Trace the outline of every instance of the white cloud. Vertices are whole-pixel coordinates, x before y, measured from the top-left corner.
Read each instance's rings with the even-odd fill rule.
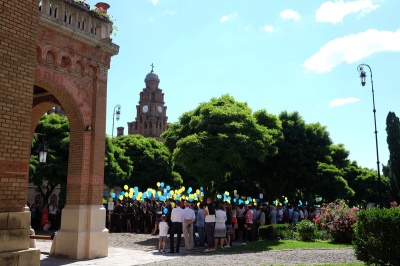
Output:
[[[158,5],[156,4],[160,1],[158,0],[150,0],[150,2],[154,5]]]
[[[176,15],[177,11],[176,13],[176,10],[172,10],[168,9],[164,11],[165,16],[166,15],[170,15],[171,16]]]
[[[274,27],[270,25],[266,25],[262,28],[266,31],[269,32],[273,32],[274,31]]]
[[[335,39],[327,43],[317,52],[305,61],[302,65],[304,67],[308,70],[320,73],[330,71],[339,64],[343,62],[352,63],[360,60],[378,52],[400,52],[400,29],[394,32],[386,31],[379,31],[375,29],[370,29],[366,31],[356,34],[349,35]]]
[[[317,22],[325,22],[336,23],[341,22],[346,15],[353,14],[358,14],[359,16],[363,16],[368,13],[378,8],[379,6],[378,4],[374,4],[372,0],[358,0],[351,2],[345,2],[342,0],[332,2],[331,1],[323,3],[319,8],[316,13],[316,18]]]
[[[337,98],[331,101],[329,104],[330,107],[334,107],[343,105],[352,103],[359,102],[360,100],[359,98],[351,97],[347,98]]]
[[[297,21],[300,20],[300,14],[298,12],[291,9],[287,9],[283,11],[280,14],[280,16],[284,19],[293,19]]]
[[[227,15],[224,15],[221,19],[220,21],[223,23],[229,21],[227,20],[231,20],[237,17],[238,14],[235,12],[233,12]]]

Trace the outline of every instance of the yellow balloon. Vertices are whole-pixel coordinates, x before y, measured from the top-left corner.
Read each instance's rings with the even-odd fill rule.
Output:
[[[225,191],[225,193],[228,197],[229,196],[229,192],[227,191]]]
[[[128,185],[124,185],[124,189],[127,190],[128,190]]]
[[[107,200],[105,199],[103,199],[103,204],[107,203]]]
[[[200,194],[201,192],[198,188],[196,191],[196,194]]]
[[[200,206],[200,202],[197,202],[197,206],[199,207]]]
[[[184,191],[185,191],[185,186],[182,186],[181,190]]]
[[[201,196],[200,197],[200,201],[203,201],[203,198],[205,197]]]
[[[109,200],[109,202],[112,202],[113,200],[114,199],[110,197]]]
[[[257,206],[257,203],[255,201],[254,205]]]
[[[247,199],[245,202],[248,206],[249,202]]]
[[[156,193],[156,190],[152,189],[152,191],[151,191],[153,195],[153,197]]]
[[[160,187],[161,183],[159,182],[157,182],[157,187]]]
[[[134,190],[135,189],[131,188],[130,187],[129,192],[133,192]]]
[[[129,194],[129,198],[133,199],[131,198],[133,198],[133,194]]]
[[[137,196],[136,199],[136,200],[140,201],[141,197]]]
[[[173,190],[171,190],[170,193],[172,195],[174,195],[175,194]]]
[[[121,194],[119,198],[121,200],[123,200],[123,196]]]
[[[158,196],[160,196],[162,195],[161,191],[158,191],[157,195],[158,193]]]
[[[230,204],[232,202],[229,200],[226,201]]]
[[[173,197],[174,201],[175,200],[177,196],[174,194]]]
[[[127,191],[125,191],[125,195],[128,195],[130,193]]]
[[[256,202],[256,199],[253,199],[253,202]]]
[[[114,192],[114,189],[111,189],[110,192],[110,194]]]
[[[142,191],[141,193],[140,191],[138,194],[139,197],[142,197],[143,195]]]

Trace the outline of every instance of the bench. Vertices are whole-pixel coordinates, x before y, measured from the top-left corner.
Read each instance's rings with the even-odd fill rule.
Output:
[[[30,235],[30,239],[34,239],[45,240],[52,240],[51,237],[52,236],[44,235]]]

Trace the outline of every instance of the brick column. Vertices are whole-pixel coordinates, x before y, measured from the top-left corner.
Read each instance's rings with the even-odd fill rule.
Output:
[[[16,0],[2,1],[0,8],[0,92],[0,213],[0,265],[40,265],[40,250],[29,250],[30,211],[25,208],[28,183],[29,157],[32,138],[30,133],[35,61],[35,47],[36,39],[38,2],[33,0],[23,1]]]

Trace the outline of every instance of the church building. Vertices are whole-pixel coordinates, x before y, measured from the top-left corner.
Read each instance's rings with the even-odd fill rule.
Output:
[[[140,93],[140,98],[139,103],[136,107],[136,118],[134,122],[128,122],[128,134],[140,134],[146,137],[154,138],[160,141],[164,140],[159,136],[168,129],[167,118],[166,114],[167,108],[164,101],[164,94],[159,87],[160,80],[157,74],[153,70],[153,64],[152,68],[151,72],[147,74],[144,81],[146,86]]]

